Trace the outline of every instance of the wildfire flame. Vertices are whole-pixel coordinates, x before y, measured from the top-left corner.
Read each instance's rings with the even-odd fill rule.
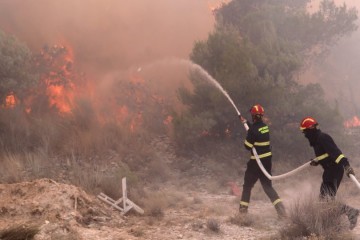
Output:
[[[49,98],[49,103],[50,107],[56,107],[60,113],[71,113],[72,109],[71,103],[74,97],[72,91],[70,90],[65,89],[65,87],[61,85],[49,85],[47,88],[47,94]]]
[[[136,130],[138,126],[139,127],[142,124],[143,120],[142,114],[139,112],[131,121],[130,128],[131,132],[135,132],[135,128]]]
[[[358,116],[354,116],[354,117],[344,122],[344,126],[347,128],[359,127],[360,125],[360,120]]]
[[[173,117],[170,115],[169,114],[163,122],[165,125],[168,125],[172,123]]]
[[[117,79],[110,79],[111,84],[104,89],[99,89],[98,85],[100,81],[96,81],[82,74],[78,74],[75,70],[73,49],[68,45],[56,45],[44,47],[40,53],[34,57],[34,65],[40,77],[38,86],[28,91],[28,94],[21,103],[24,108],[24,112],[28,114],[41,114],[46,112],[58,114],[63,117],[72,117],[76,114],[83,114],[84,112],[78,104],[82,104],[93,113],[92,120],[102,125],[109,123],[117,123],[128,128],[129,132],[136,132],[142,126],[144,126],[144,118],[152,118],[150,114],[155,114],[161,118],[159,119],[167,130],[171,131],[171,125],[173,118],[168,112],[165,107],[169,102],[165,97],[155,93],[149,89],[149,81],[145,81],[139,70],[135,72],[131,71],[126,77],[125,81],[117,81]],[[13,92],[10,92],[2,104],[2,107],[7,109],[15,107],[20,102]],[[147,108],[155,109],[151,111],[143,111]]]
[[[17,102],[17,100],[14,94],[15,93],[10,92],[12,93],[10,93],[6,96],[5,101],[4,107],[8,109],[13,108],[16,106]]]

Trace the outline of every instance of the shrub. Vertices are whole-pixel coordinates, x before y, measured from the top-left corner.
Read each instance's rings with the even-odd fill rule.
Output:
[[[308,237],[312,237],[313,240],[315,236],[319,239],[347,239],[343,230],[348,228],[348,224],[342,216],[341,205],[338,201],[319,201],[316,196],[306,196],[306,197],[297,201],[290,207],[288,211],[291,223],[289,226],[281,230],[279,234],[282,239],[294,239]]]
[[[207,228],[214,232],[218,233],[220,230],[220,224],[218,220],[214,219],[208,219],[206,224]]]
[[[254,223],[254,219],[248,214],[236,214],[236,215],[229,218],[229,222],[235,225],[244,227],[248,227],[253,225]]]

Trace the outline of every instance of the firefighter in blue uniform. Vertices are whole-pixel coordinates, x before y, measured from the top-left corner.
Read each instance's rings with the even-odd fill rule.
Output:
[[[286,217],[285,209],[281,199],[273,187],[271,181],[264,174],[259,167],[251,150],[255,148],[261,162],[269,174],[271,174],[272,162],[272,156],[270,144],[270,140],[269,127],[263,122],[264,108],[258,104],[252,107],[250,111],[252,118],[253,124],[248,123],[249,127],[244,145],[247,150],[251,151],[251,155],[250,159],[247,164],[247,168],[245,172],[243,188],[239,210],[240,213],[247,213],[250,201],[251,191],[257,180],[259,180],[266,194],[269,198],[277,211],[279,217]],[[247,120],[240,116],[241,120],[244,124]]]
[[[321,165],[324,170],[322,177],[322,183],[320,189],[320,200],[334,200],[338,189],[342,180],[344,173],[344,171],[349,178],[350,174],[355,175],[354,171],[350,165],[348,160],[335,143],[331,136],[321,131],[318,127],[318,123],[313,117],[305,117],[300,124],[300,129],[308,140],[315,153],[316,158],[312,160],[310,164],[313,166]],[[356,226],[359,210],[344,204],[341,204],[341,212],[347,215],[350,225],[350,229],[352,229]]]

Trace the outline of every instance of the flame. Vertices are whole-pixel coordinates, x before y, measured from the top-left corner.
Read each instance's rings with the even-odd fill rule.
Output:
[[[130,128],[131,132],[135,132],[136,129],[141,125],[142,125],[143,119],[142,114],[140,111],[134,118],[133,117],[131,121]]]
[[[50,107],[56,107],[60,113],[71,113],[72,111],[72,105],[71,103],[74,98],[73,93],[72,91],[67,91],[64,86],[60,85],[49,85],[46,90],[47,94]]]
[[[163,122],[165,125],[170,125],[172,123],[173,117],[170,115],[168,115]]]
[[[122,124],[130,120],[130,124],[129,128],[131,132],[135,132],[138,127],[142,125],[143,121],[143,117],[141,112],[135,113],[129,111],[128,107],[124,105],[125,106],[120,106],[117,111],[117,113],[115,117],[117,122],[122,123]]]
[[[13,92],[11,92],[6,96],[5,101],[4,107],[8,109],[13,108],[16,106],[17,102],[18,102],[16,97]]]
[[[225,136],[230,137],[231,136],[231,132],[228,126],[225,130]]]
[[[360,120],[358,116],[354,116],[354,117],[344,122],[344,126],[347,128],[359,127],[360,125]]]
[[[45,93],[48,97],[49,108],[56,108],[60,114],[67,113],[71,113],[72,111],[74,99],[74,90],[75,86],[73,82],[73,77],[72,68],[74,60],[74,56],[72,48],[68,45],[69,46],[61,45],[53,45],[52,47],[43,49],[40,54],[41,58],[38,64],[41,64],[49,68],[49,72],[44,74],[41,78],[41,82],[46,85]]]
[[[64,45],[60,45],[47,46],[34,58],[36,70],[40,72],[40,83],[23,102],[25,112],[35,114],[45,111],[51,110],[51,113],[56,113],[63,117],[72,116],[72,114],[82,114],[81,106],[76,105],[79,103],[90,104],[85,106],[94,114],[92,119],[101,125],[111,123],[115,123],[123,126],[131,132],[137,132],[143,125],[144,118],[153,118],[151,114],[155,114],[163,120],[164,128],[171,130],[173,118],[165,108],[171,103],[160,94],[153,93],[150,87],[150,82],[143,78],[141,68],[136,71],[131,70],[125,75],[126,81],[120,81],[111,75],[105,79],[105,84],[98,84],[102,81],[95,80],[88,77],[83,74],[78,74],[74,62],[74,52],[69,44]],[[16,98],[10,94],[6,102],[6,106],[13,106],[16,102]],[[150,111],[146,111],[147,108],[155,109]],[[49,107],[44,109],[44,105]]]

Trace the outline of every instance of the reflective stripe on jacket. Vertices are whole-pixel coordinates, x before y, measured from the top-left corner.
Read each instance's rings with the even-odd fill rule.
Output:
[[[324,167],[326,167],[332,164],[340,164],[338,163],[344,164],[348,160],[337,146],[331,136],[318,130],[318,135],[315,143],[313,147],[316,156],[315,160],[319,161],[320,164]]]
[[[245,138],[244,144],[245,148],[251,151],[251,159],[255,159],[251,150],[254,146],[258,155],[260,159],[263,158],[268,157],[272,155],[271,152],[270,139],[269,128],[266,124],[261,121],[258,121],[253,124],[249,125],[249,131],[248,129],[246,140]]]

